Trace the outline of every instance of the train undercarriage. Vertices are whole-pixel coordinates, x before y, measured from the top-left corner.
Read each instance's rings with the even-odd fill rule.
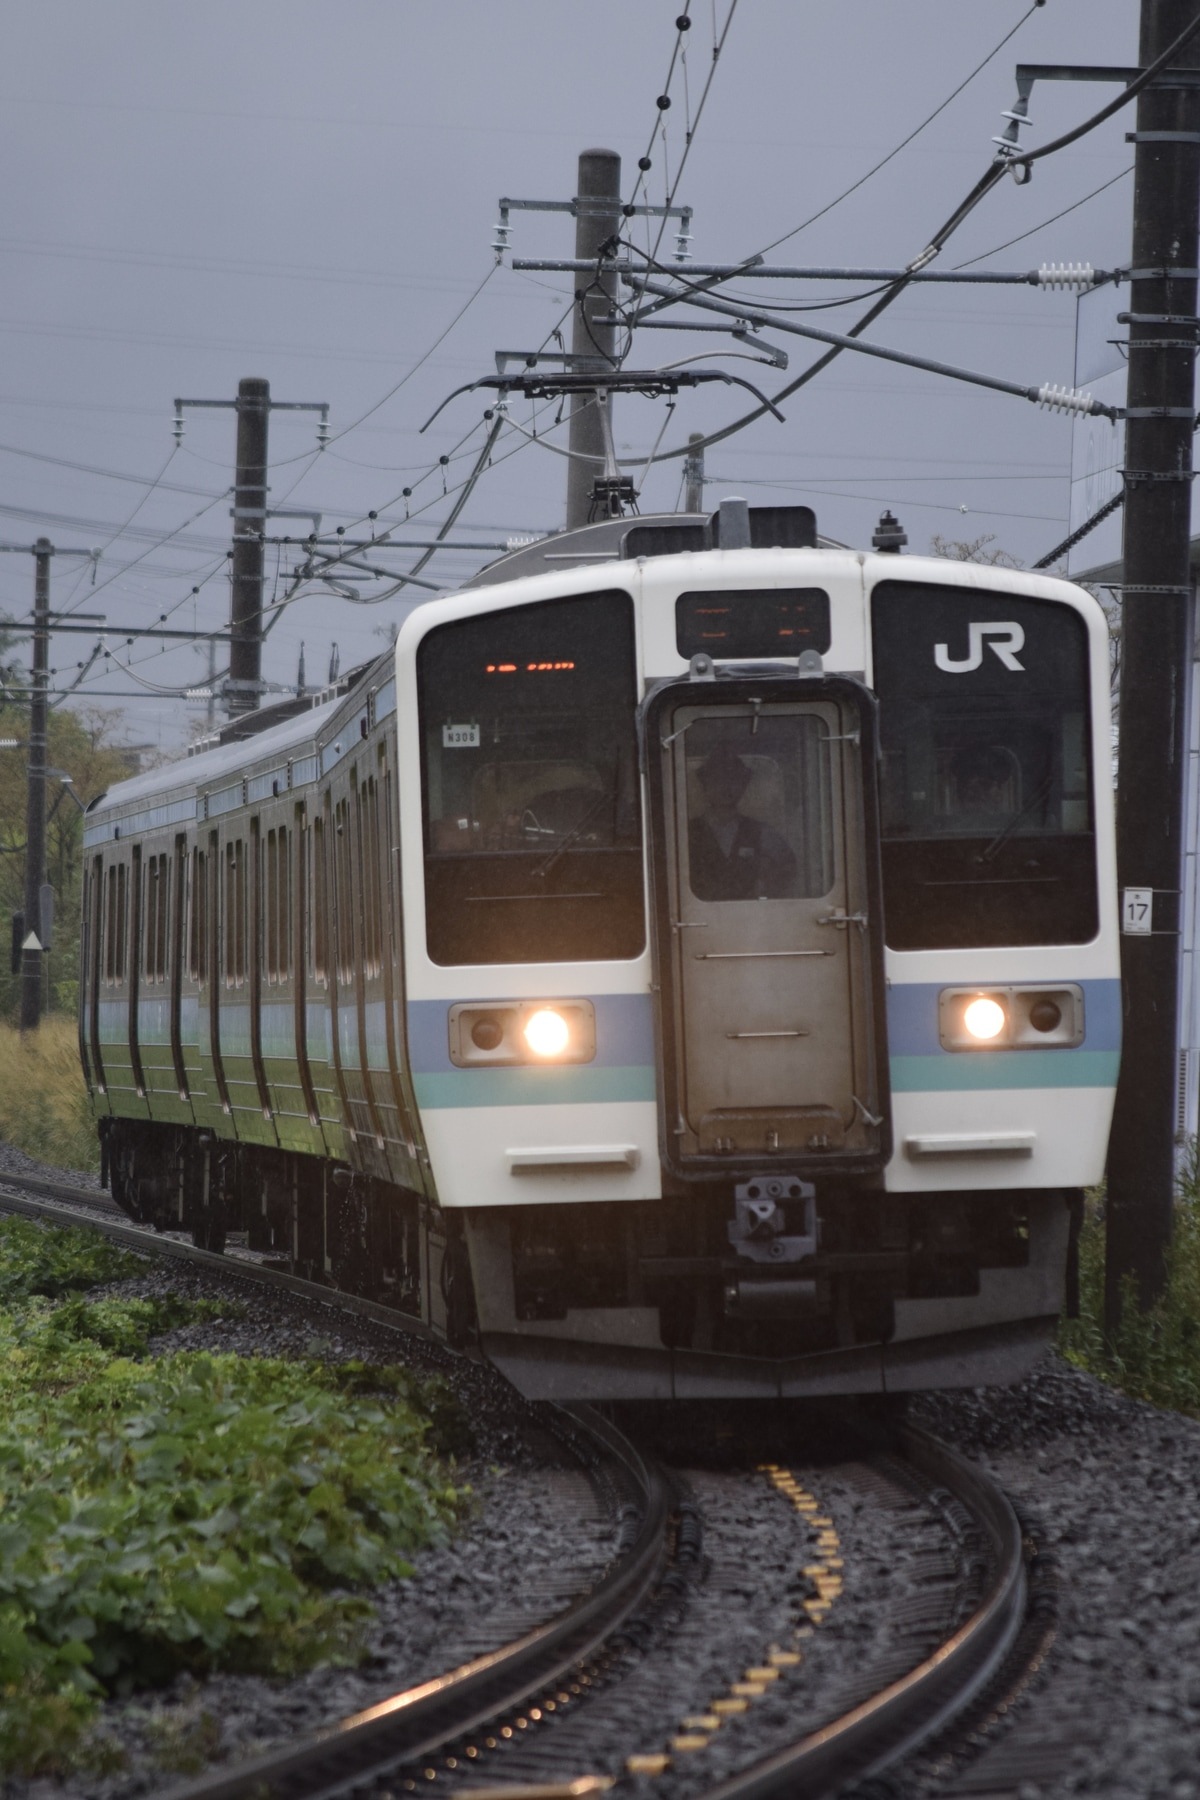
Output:
[[[1078,1190],[1009,1190],[901,1195],[849,1179],[820,1186],[787,1177],[707,1184],[651,1201],[445,1209],[414,1193],[317,1158],[224,1140],[204,1130],[112,1118],[102,1123],[103,1173],[116,1203],[138,1222],[189,1233],[198,1246],[219,1253],[233,1234],[296,1275],[398,1309],[456,1347],[476,1345],[527,1393],[547,1397],[700,1395],[712,1389],[801,1394],[980,1384],[1017,1378],[1052,1335],[1067,1281],[1069,1300],[1082,1198]]]

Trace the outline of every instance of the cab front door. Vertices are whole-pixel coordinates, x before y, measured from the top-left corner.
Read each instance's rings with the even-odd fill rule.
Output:
[[[886,1067],[880,1022],[882,944],[874,805],[873,707],[868,693],[846,678],[773,680],[765,682],[687,682],[659,692],[648,723],[659,781],[653,785],[663,1061],[664,1160],[680,1173],[784,1167],[797,1174],[841,1164],[861,1168],[881,1165],[887,1149]]]

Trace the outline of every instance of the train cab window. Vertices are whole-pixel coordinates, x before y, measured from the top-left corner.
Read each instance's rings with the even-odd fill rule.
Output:
[[[423,761],[427,943],[432,961],[447,965],[623,959],[639,955],[645,942],[641,829],[635,718],[637,690],[632,599],[623,591],[607,590],[480,614],[432,629],[419,647],[418,670]]]
[[[886,940],[896,950],[1087,942],[1098,928],[1091,775],[1088,642],[1084,619],[1070,606],[974,588],[890,581],[877,584],[872,599],[874,685],[879,698],[882,754],[882,842]]]
[[[828,726],[814,715],[794,714],[753,721],[758,728],[752,736],[745,717],[699,719],[689,728],[686,748],[689,882],[696,898],[706,901],[770,898],[816,897],[828,893],[834,881],[833,828]]]

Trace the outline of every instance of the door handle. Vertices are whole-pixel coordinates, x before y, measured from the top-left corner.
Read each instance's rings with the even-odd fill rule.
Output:
[[[861,928],[865,928],[869,922],[867,914],[860,912],[849,914],[840,910],[820,917],[815,921],[819,925],[832,925],[838,929],[844,930],[850,924],[856,924]]]
[[[799,1029],[783,1030],[743,1031],[725,1033],[726,1038],[731,1040],[744,1039],[793,1039],[807,1036],[812,1034],[807,1030]]]

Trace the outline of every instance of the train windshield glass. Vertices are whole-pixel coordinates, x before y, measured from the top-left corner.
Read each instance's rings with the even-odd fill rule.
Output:
[[[626,959],[640,954],[646,941],[635,713],[637,690],[632,599],[623,591],[604,591],[491,612],[437,627],[423,640],[418,653],[424,792],[427,945],[433,961],[449,965]]]
[[[1066,605],[980,590],[886,580],[875,587],[872,599],[874,683],[879,699],[883,758],[882,837],[887,942],[899,950],[1088,941],[1098,929],[1092,796],[1087,633],[1082,617]]]

